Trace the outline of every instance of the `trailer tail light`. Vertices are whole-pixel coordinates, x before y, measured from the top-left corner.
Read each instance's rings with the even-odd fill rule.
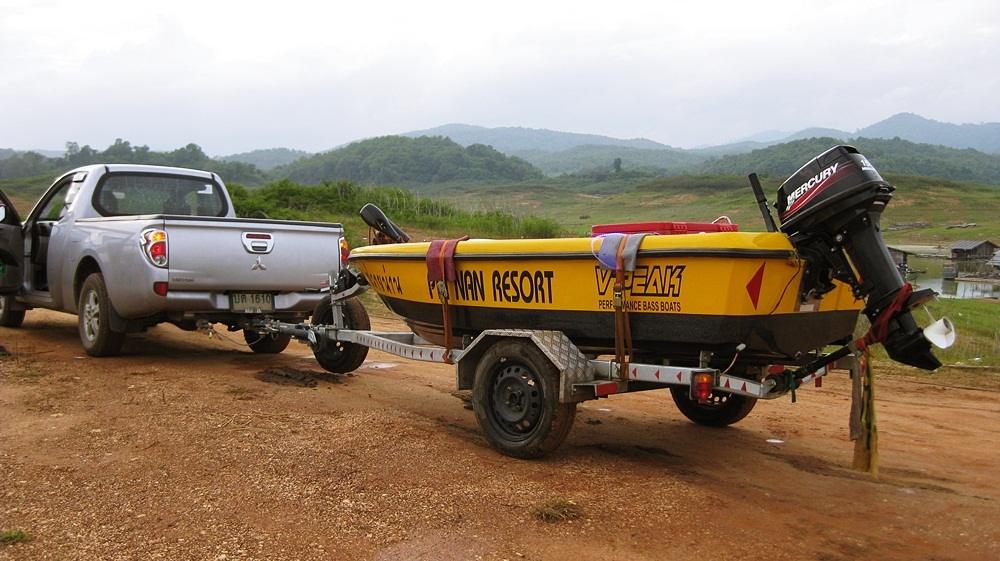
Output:
[[[141,234],[141,245],[146,256],[153,265],[162,268],[166,268],[168,264],[168,239],[167,234],[164,230],[156,229],[146,229]]]
[[[159,296],[163,297],[167,296],[168,288],[168,282],[157,281],[153,283],[153,292]]]
[[[715,374],[711,372],[696,372],[692,374],[691,387],[691,398],[697,400],[699,404],[706,404],[712,393],[715,380]]]
[[[347,266],[350,250],[349,244],[346,238],[342,237],[339,242],[340,254],[340,262],[342,267]]]

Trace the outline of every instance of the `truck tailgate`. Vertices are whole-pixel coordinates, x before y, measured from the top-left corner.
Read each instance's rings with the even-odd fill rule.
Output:
[[[328,273],[339,266],[340,252],[339,243],[343,230],[340,224],[229,218],[186,217],[164,216],[164,226],[168,236],[169,257],[168,278],[171,290],[214,291],[254,291],[287,292],[321,288],[328,284]],[[254,248],[244,241],[247,237],[258,242],[271,242],[269,250],[262,252],[260,243]]]

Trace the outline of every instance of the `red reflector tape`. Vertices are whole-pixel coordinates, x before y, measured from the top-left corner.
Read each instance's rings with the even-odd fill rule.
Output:
[[[168,292],[168,282],[154,282],[153,289],[154,293],[160,296],[165,297]]]

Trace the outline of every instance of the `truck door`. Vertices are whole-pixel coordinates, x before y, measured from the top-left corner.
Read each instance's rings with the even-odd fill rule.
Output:
[[[14,207],[4,193],[0,192],[0,294],[14,293],[19,290],[22,282],[22,267],[24,247],[21,221]]]

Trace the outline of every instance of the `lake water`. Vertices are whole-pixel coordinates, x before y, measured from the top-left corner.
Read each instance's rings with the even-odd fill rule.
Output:
[[[916,288],[931,288],[940,294],[942,298],[957,298],[962,299],[985,298],[1000,298],[1000,283],[957,281],[944,280],[941,273],[943,265],[950,262],[945,259],[920,258],[912,257],[907,261],[912,270],[925,271],[918,274],[916,279],[909,279]],[[987,270],[984,262],[963,262],[958,265],[959,273],[981,273]]]

